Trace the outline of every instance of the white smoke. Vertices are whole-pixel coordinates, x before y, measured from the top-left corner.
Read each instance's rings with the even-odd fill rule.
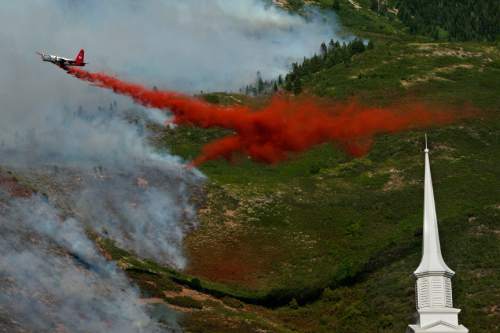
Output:
[[[53,111],[36,128],[28,129],[22,136],[22,130],[15,126],[0,134],[2,148],[0,154],[2,164],[12,168],[37,185],[38,189],[59,200],[60,206],[65,206],[82,217],[81,221],[104,237],[113,239],[122,247],[142,257],[183,269],[187,263],[182,250],[182,242],[187,228],[191,227],[195,221],[195,210],[190,201],[190,192],[204,179],[198,171],[186,169],[179,158],[156,151],[147,144],[147,131],[141,123],[130,123],[115,108],[111,106],[93,111],[82,109],[73,112],[67,109],[62,112]]]
[[[169,328],[152,321],[143,306],[139,302],[138,291],[130,285],[123,273],[112,263],[103,258],[86,235],[79,222],[71,218],[63,220],[59,217],[60,213],[56,210],[41,197],[6,199],[5,192],[0,192],[0,259],[0,321],[3,332],[143,332],[178,331],[175,323]]]
[[[194,215],[188,199],[190,185],[203,179],[198,172],[185,170],[182,159],[156,151],[147,144],[147,130],[140,124],[132,123],[124,117],[124,110],[136,110],[138,115],[151,111],[135,107],[130,100],[79,82],[51,64],[41,63],[34,51],[42,49],[63,55],[72,55],[81,47],[86,48],[90,69],[107,70],[158,86],[194,91],[199,89],[212,90],[237,88],[253,80],[258,69],[270,78],[286,71],[289,63],[315,51],[322,40],[333,37],[335,18],[311,12],[309,20],[255,0],[172,1],[98,0],[59,0],[49,1],[28,0],[5,2],[0,13],[0,133],[0,159],[2,164],[23,172],[48,165],[81,170],[82,176],[88,182],[75,188],[69,199],[91,217],[85,221],[96,230],[106,232],[123,246],[141,255],[182,268],[187,263],[182,254],[182,241],[185,228],[180,220]],[[165,174],[169,187],[160,186],[161,180],[151,181],[146,191],[132,184],[142,175],[143,165]],[[84,176],[95,167],[103,168],[114,179],[109,182],[100,182]],[[159,123],[169,116],[159,110],[153,110],[148,117],[149,121]],[[140,204],[128,202],[126,197],[135,198]],[[99,196],[111,198],[106,201]]]
[[[133,252],[142,257],[153,259],[160,263],[167,264],[182,269],[187,265],[182,249],[182,243],[186,230],[190,228],[195,220],[195,211],[189,201],[188,191],[185,182],[180,179],[173,179],[165,175],[165,170],[147,166],[139,167],[132,173],[110,173],[104,168],[97,177],[80,174],[83,179],[81,190],[73,192],[74,207],[78,214],[102,236],[116,240],[119,246]]]
[[[39,74],[32,79],[44,86],[48,80],[64,81],[63,73],[57,73],[49,66],[41,66],[33,51],[42,50],[73,58],[80,48],[86,48],[89,68],[114,72],[123,76],[168,88],[196,92],[203,90],[235,90],[253,81],[257,71],[262,72],[264,79],[273,78],[287,71],[292,61],[296,61],[317,51],[321,42],[341,38],[337,32],[336,16],[332,13],[320,14],[311,10],[308,18],[292,14],[273,6],[268,6],[262,0],[140,0],[83,0],[79,1],[63,0],[45,1],[26,0],[4,2],[0,16],[0,25],[4,32],[0,39],[6,47],[2,51],[2,58],[19,64],[17,70],[27,67]],[[64,91],[70,89],[59,85],[55,87]]]
[[[70,331],[103,332],[155,331],[156,327],[137,304],[137,295],[114,266],[100,257],[82,229],[88,228],[116,241],[118,245],[139,255],[181,268],[187,264],[181,246],[187,229],[193,225],[195,209],[190,201],[191,190],[204,179],[198,171],[185,169],[182,159],[150,147],[143,120],[135,122],[126,117],[130,113],[153,122],[162,124],[168,116],[161,111],[138,108],[128,99],[82,83],[50,64],[41,62],[35,51],[41,50],[72,58],[80,48],[85,48],[90,70],[102,70],[151,85],[190,92],[222,90],[235,90],[253,81],[258,70],[267,79],[285,73],[291,62],[314,53],[322,42],[335,37],[336,24],[334,14],[322,15],[311,11],[308,19],[267,5],[260,0],[46,0],[2,1],[0,16],[0,165],[9,167],[30,181],[78,218],[59,222],[56,211],[41,198],[19,199],[0,209],[1,288],[13,287],[0,291],[0,324],[17,320],[33,331],[56,331],[60,323]]]

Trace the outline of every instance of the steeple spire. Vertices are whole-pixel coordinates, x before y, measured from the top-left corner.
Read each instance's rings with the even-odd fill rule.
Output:
[[[427,272],[436,272],[447,273],[450,277],[454,275],[454,272],[445,264],[441,251],[435,204],[429,157],[429,151],[427,143],[427,135],[425,135],[425,168],[424,191],[424,203],[423,226],[423,255],[420,264],[414,274],[417,275]]]
[[[417,269],[414,273],[416,280],[416,302],[418,314],[418,323],[408,326],[407,332],[414,333],[434,332],[449,333],[467,333],[468,329],[458,323],[458,316],[460,309],[453,308],[451,277],[455,274],[446,264],[443,259],[441,251],[433,189],[429,157],[429,152],[426,134],[425,139],[425,150],[424,208],[423,221],[423,252],[421,261]]]

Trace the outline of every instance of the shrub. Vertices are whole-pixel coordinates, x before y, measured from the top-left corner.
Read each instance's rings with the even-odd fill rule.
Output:
[[[201,282],[198,278],[194,278],[193,280],[192,278],[190,285],[193,289],[197,290],[201,290],[202,286],[201,287]]]
[[[304,1],[302,0],[288,0],[288,4],[291,9],[296,10],[300,10],[304,5]]]
[[[201,302],[186,296],[178,296],[174,297],[165,297],[166,302],[170,304],[186,308],[202,309],[203,307],[202,303]]]
[[[240,309],[238,308],[243,308],[244,304],[240,301],[236,299],[231,297],[226,296],[222,298],[222,302],[226,305],[233,308]]]
[[[292,309],[298,309],[299,305],[296,299],[294,298],[290,301],[289,306]]]

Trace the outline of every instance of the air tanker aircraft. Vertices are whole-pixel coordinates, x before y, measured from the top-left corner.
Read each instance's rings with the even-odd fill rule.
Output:
[[[42,52],[36,52],[37,54],[41,56],[42,61],[50,62],[62,68],[62,69],[66,69],[70,66],[78,66],[82,67],[86,65],[84,61],[84,51],[85,50],[81,49],[74,60],[61,57],[53,55],[41,53]]]

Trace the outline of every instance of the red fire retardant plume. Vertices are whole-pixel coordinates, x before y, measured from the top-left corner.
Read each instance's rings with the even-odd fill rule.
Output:
[[[200,156],[193,161],[193,165],[199,165],[209,160],[221,158],[231,159],[237,153],[243,153],[260,162],[276,163],[288,158],[290,154],[305,151],[316,145],[327,142],[336,143],[353,156],[361,156],[369,151],[375,135],[383,133],[392,133],[415,128],[447,124],[457,119],[457,114],[446,109],[431,110],[424,105],[414,104],[384,108],[362,106],[355,102],[345,103],[324,103],[312,97],[295,98],[277,95],[264,107],[259,110],[253,110],[244,106],[220,106],[210,104],[193,97],[170,91],[162,91],[123,81],[115,77],[102,73],[92,73],[71,67],[67,72],[75,77],[101,87],[111,89],[118,94],[129,96],[137,103],[147,107],[170,110],[174,116],[174,124],[189,124],[203,128],[218,127],[232,130],[234,134],[212,142],[204,147]]]

